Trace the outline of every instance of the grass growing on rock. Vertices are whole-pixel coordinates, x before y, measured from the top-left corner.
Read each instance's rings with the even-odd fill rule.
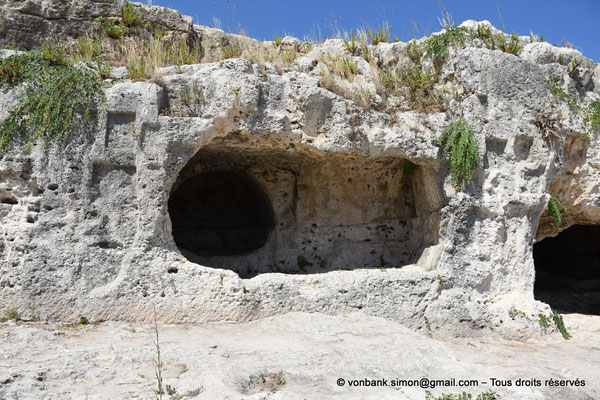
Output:
[[[0,154],[6,150],[17,136],[25,139],[28,147],[38,141],[48,144],[58,139],[64,140],[73,129],[76,122],[81,122],[84,126],[92,123],[92,111],[104,105],[105,97],[102,88],[102,80],[98,72],[81,65],[77,65],[65,58],[64,50],[51,44],[45,44],[41,51],[35,51],[17,54],[0,61],[0,86],[16,89],[17,100],[8,117],[0,126]]]
[[[555,222],[556,226],[560,229],[562,222],[561,209],[566,210],[566,208],[562,202],[552,193],[548,203],[548,211],[551,216]]]
[[[553,96],[565,101],[571,110],[583,120],[587,132],[583,135],[582,139],[587,139],[588,136],[596,131],[600,126],[600,101],[594,101],[585,107],[579,104],[573,96],[566,92],[564,88],[555,81],[551,80],[549,83],[550,87],[549,88],[550,92]]]

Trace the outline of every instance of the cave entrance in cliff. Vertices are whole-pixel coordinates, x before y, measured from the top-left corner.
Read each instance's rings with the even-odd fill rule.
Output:
[[[263,246],[274,226],[273,211],[269,199],[259,186],[248,176],[242,172],[229,170],[219,170],[200,173],[183,181],[171,194],[168,205],[174,240],[180,250],[190,258],[206,256],[223,256],[247,254]]]
[[[233,270],[242,278],[250,278],[263,273],[307,274],[368,268],[386,270],[416,263],[426,253],[425,260],[434,260],[436,252],[424,250],[438,244],[440,214],[445,202],[440,178],[432,166],[415,164],[398,156],[367,157],[358,152],[340,153],[321,151],[313,147],[270,137],[253,137],[249,135],[234,134],[217,138],[200,148],[181,170],[173,185],[168,203],[174,243],[189,261],[208,267]]]
[[[535,298],[548,304],[553,308],[563,312],[573,312],[587,314],[600,315],[600,225],[574,225],[561,232],[556,236],[546,238],[536,243],[533,248],[533,254],[536,272],[534,291]]]

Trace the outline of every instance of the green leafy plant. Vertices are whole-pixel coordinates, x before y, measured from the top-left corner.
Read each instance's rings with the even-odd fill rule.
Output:
[[[383,43],[387,42],[389,38],[390,28],[387,22],[380,26],[375,29],[367,28],[367,35],[372,45],[376,45],[379,43]]]
[[[582,63],[584,61],[580,58],[577,57],[573,58],[571,62],[568,66],[568,71],[569,75],[573,78],[576,75],[577,69]]]
[[[549,213],[555,222],[556,225],[559,230],[562,223],[561,209],[566,210],[566,208],[562,202],[552,193],[548,202],[548,206],[547,208]]]
[[[0,322],[5,322],[10,320],[19,321],[20,319],[20,315],[17,309],[13,307],[9,307],[5,309],[4,317],[0,317]]]
[[[572,338],[572,335],[569,334],[564,324],[564,322],[562,316],[558,311],[552,310],[552,318],[557,328],[565,340],[568,340]]]
[[[510,40],[506,40],[505,35],[501,34],[496,35],[498,44],[498,48],[502,51],[512,54],[518,54],[522,47],[520,40],[518,35],[513,32],[510,36]]]
[[[597,130],[600,125],[600,101],[594,101],[589,104],[583,111],[583,118],[584,122],[588,128],[587,135],[586,133],[585,137]]]
[[[90,323],[89,322],[88,318],[84,316],[80,316],[79,320],[79,324],[81,325],[85,325]]]
[[[239,42],[235,41],[227,42],[224,39],[221,43],[221,48],[223,56],[224,59],[237,58],[241,56],[243,52],[242,48]]]
[[[275,47],[279,47],[282,42],[283,38],[283,37],[276,34],[273,41],[275,43],[273,43]]]
[[[152,34],[155,39],[160,40],[166,35],[166,29],[164,26],[160,25],[153,29]]]
[[[132,3],[126,1],[122,7],[122,20],[123,24],[129,27],[133,27],[142,25],[142,15],[135,8]]]
[[[437,70],[439,70],[442,64],[447,61],[449,54],[449,46],[458,47],[464,47],[468,37],[468,29],[461,27],[449,27],[442,33],[437,35],[433,35],[424,43],[423,48],[424,55],[432,61]]]
[[[354,30],[352,30],[349,37],[345,36],[342,40],[345,48],[350,54],[354,56],[359,48],[359,43],[358,38]]]
[[[87,37],[81,37],[76,40],[75,46],[76,52],[72,57],[77,61],[81,61],[87,63],[97,62],[101,62],[103,52],[101,40],[97,38]]]
[[[199,62],[200,46],[199,42],[195,43],[191,48],[187,45],[183,39],[179,39],[178,44],[179,51],[174,54],[174,61],[175,65],[185,65],[194,64]]]
[[[188,117],[197,117],[202,114],[202,110],[205,105],[205,101],[204,92],[200,90],[196,82],[194,82],[191,88],[184,88],[180,95],[181,104],[186,108],[186,112]]]
[[[563,87],[556,82],[556,80],[549,80],[549,89],[552,95],[565,101],[566,101],[571,110],[581,117],[586,127],[586,132],[581,139],[586,139],[589,135],[597,130],[600,125],[600,101],[593,101],[586,107],[582,107],[575,98],[565,91]]]
[[[40,49],[40,53],[42,58],[51,64],[65,64],[67,61],[66,52],[64,46],[56,44],[54,40],[51,41],[45,40],[44,41]]]
[[[124,37],[127,32],[127,28],[119,23],[116,23],[112,20],[108,19],[104,17],[98,17],[97,22],[102,26],[103,30],[107,36],[116,39],[120,39]]]
[[[464,118],[460,118],[449,125],[438,138],[439,142],[450,155],[452,181],[455,188],[462,182],[470,183],[477,168],[478,158],[477,145],[472,128],[468,124]]]
[[[424,315],[424,320],[426,329],[429,336],[430,335],[431,337],[432,331],[431,325],[429,319],[425,316]]]
[[[491,29],[491,28],[483,24],[478,24],[477,28],[470,30],[470,37],[473,39],[480,39],[487,48],[491,50],[499,50],[516,55],[522,48],[519,36],[513,32],[507,40],[503,33],[494,34]]]
[[[546,329],[549,327],[550,323],[550,318],[543,314],[539,314],[539,324],[542,329]]]
[[[348,56],[345,56],[340,59],[339,63],[339,67],[340,75],[347,79],[358,73],[358,64],[353,58]]]
[[[14,55],[0,61],[0,86],[18,88],[17,100],[9,115],[0,126],[0,154],[6,150],[16,136],[26,137],[27,145],[31,146],[36,140],[41,140],[45,145],[57,139],[65,139],[73,130],[76,121],[84,126],[89,125],[92,121],[92,111],[104,107],[105,97],[102,87],[102,79],[96,71],[64,61],[61,57],[56,57],[56,53],[35,51]]]
[[[151,64],[148,63],[144,54],[140,54],[139,58],[133,59],[129,62],[127,66],[128,78],[134,80],[140,80],[145,79],[150,77],[154,71]]]

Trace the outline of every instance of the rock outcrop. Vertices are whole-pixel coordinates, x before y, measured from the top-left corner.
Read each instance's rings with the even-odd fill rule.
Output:
[[[44,319],[70,319],[82,314],[93,320],[150,320],[155,305],[164,322],[243,321],[291,311],[340,314],[355,310],[400,321],[413,328],[429,325],[439,334],[475,334],[492,331],[504,335],[530,335],[541,331],[537,315],[551,313],[548,305],[534,299],[536,272],[532,251],[535,242],[559,232],[545,209],[552,192],[565,204],[562,229],[573,224],[600,224],[598,188],[598,132],[588,134],[584,119],[548,90],[551,77],[583,107],[600,99],[600,68],[576,50],[559,48],[520,37],[523,48],[516,54],[486,48],[481,42],[451,50],[439,74],[445,106],[430,110],[415,110],[405,98],[384,92],[374,67],[408,62],[407,43],[384,43],[368,47],[375,61],[349,53],[340,39],[303,49],[304,44],[286,39],[284,52],[297,51],[299,56],[283,66],[237,58],[159,69],[155,81],[117,82],[106,89],[107,105],[93,130],[82,129],[65,145],[14,147],[0,158],[0,305],[37,313]],[[118,14],[121,2],[73,2],[61,9],[58,1],[3,4],[0,45],[40,46],[40,36],[32,35],[32,23],[62,38],[89,29],[95,16]],[[476,135],[479,164],[472,182],[457,188],[452,185],[449,160],[436,138],[457,117],[466,119]],[[191,26],[200,41],[203,61],[216,58],[223,43],[246,39],[252,49],[274,46],[192,25],[169,11],[136,5],[170,29],[184,32]],[[330,86],[324,82],[326,55],[336,54],[357,64],[352,81],[335,75]],[[15,96],[11,90],[0,95],[0,118],[7,117]]]

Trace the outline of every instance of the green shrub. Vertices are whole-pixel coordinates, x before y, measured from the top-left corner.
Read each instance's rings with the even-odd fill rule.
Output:
[[[228,43],[224,40],[222,40],[221,44],[221,48],[223,56],[224,59],[237,58],[238,58],[242,55],[243,51],[241,46],[239,42],[235,41],[232,41]]]
[[[388,41],[389,37],[390,26],[386,22],[382,26],[378,26],[377,28],[373,30],[367,27],[367,35],[372,45],[376,45],[379,43],[384,43]]]
[[[275,47],[279,47],[282,42],[283,38],[283,37],[276,34],[274,37],[274,45]]]
[[[124,37],[127,32],[127,28],[124,26],[104,17],[98,17],[97,20],[103,29],[106,35],[112,38],[116,39],[120,39]]]
[[[572,111],[581,117],[586,127],[586,132],[582,139],[585,139],[600,126],[600,101],[593,101],[586,107],[582,107],[575,98],[566,92],[563,87],[553,80],[549,80],[550,89],[549,89],[552,95],[565,101],[566,101]]]
[[[518,54],[523,47],[520,43],[519,36],[513,32],[510,36],[510,38],[507,42],[503,34],[498,34],[497,37],[498,46],[499,50],[512,54]]]
[[[483,24],[479,24],[476,29],[470,30],[470,37],[474,39],[480,39],[487,48],[491,50],[499,50],[516,55],[522,48],[519,37],[516,33],[512,33],[509,40],[506,39],[503,33],[494,34],[491,29],[491,28]],[[545,41],[542,34],[542,41]]]
[[[354,56],[356,53],[359,47],[359,42],[356,34],[354,30],[350,32],[350,37],[345,36],[342,40],[345,48],[350,54]]]
[[[562,222],[561,209],[566,210],[566,208],[562,202],[552,193],[548,203],[548,212],[552,217],[556,224],[557,228],[561,229],[560,228]]]
[[[6,309],[3,317],[0,317],[0,322],[5,322],[10,320],[19,321],[21,317],[17,309],[13,307],[10,307]]]
[[[462,182],[470,183],[474,174],[475,174],[478,162],[478,158],[477,145],[472,128],[471,128],[463,117],[458,120],[453,122],[446,128],[438,139],[444,149],[450,153],[451,170],[453,186],[457,187]]]
[[[178,45],[180,50],[175,54],[175,65],[185,65],[194,64],[199,62],[200,47],[200,43],[198,42],[191,48],[187,45],[183,39],[179,39]]]
[[[424,69],[416,65],[412,65],[401,70],[401,86],[403,86],[406,93],[406,96],[414,109],[425,111],[433,109],[439,109],[441,110],[445,108],[442,94],[435,86],[437,83],[437,74],[431,69]]]
[[[544,329],[548,328],[550,323],[550,319],[545,315],[543,314],[539,314],[539,323],[540,327]]]
[[[0,124],[0,154],[6,150],[16,136],[24,136],[29,147],[38,139],[47,144],[59,138],[64,139],[72,130],[79,117],[83,126],[91,122],[91,111],[95,108],[103,106],[105,101],[101,78],[96,71],[66,62],[54,62],[58,59],[53,56],[49,59],[40,52],[35,51],[12,56],[0,61],[0,86],[19,87],[16,104],[10,111],[9,117]]]
[[[123,24],[129,27],[133,27],[142,25],[142,16],[135,8],[132,3],[127,1],[123,4],[122,11],[122,20]]]
[[[595,131],[600,125],[600,101],[593,101],[589,106],[584,109],[583,115],[583,119],[588,129],[586,136]]]
[[[565,340],[568,340],[573,337],[568,332],[564,324],[563,318],[562,318],[561,314],[554,310],[553,311],[552,318],[557,328]]]
[[[439,70],[442,64],[447,61],[449,54],[449,46],[460,47],[464,47],[468,37],[468,29],[461,27],[449,27],[442,33],[438,35],[433,35],[424,43],[423,48],[424,55],[428,58],[431,59],[435,67]]]
[[[66,53],[64,46],[56,44],[53,39],[52,41],[44,40],[40,52],[42,58],[51,64],[64,64],[67,62]]]
[[[101,61],[102,54],[103,52],[101,40],[97,38],[81,37],[76,40],[75,48],[77,52],[74,56],[75,61],[82,61],[88,63]]]
[[[143,53],[137,59],[133,59],[128,63],[127,68],[128,73],[127,77],[132,80],[140,80],[148,78],[153,74],[154,70],[152,65],[148,63]]]

